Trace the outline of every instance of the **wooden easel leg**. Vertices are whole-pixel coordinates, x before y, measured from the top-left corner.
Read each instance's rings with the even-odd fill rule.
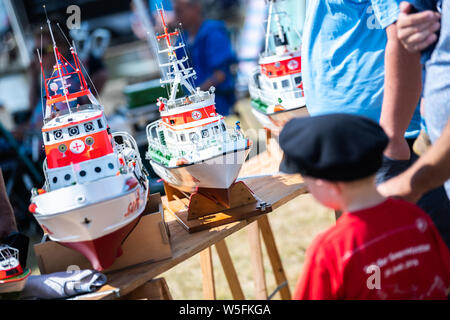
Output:
[[[267,128],[265,128],[266,134],[266,149],[269,154],[271,154],[271,146],[270,142],[272,134],[271,130]]]
[[[335,211],[335,216],[336,222],[342,214],[342,211],[336,210]]]
[[[225,240],[221,240],[215,244],[216,249],[224,271],[226,278],[232,294],[234,300],[246,300],[242,290],[237,274],[230,256]]]
[[[272,267],[277,285],[279,286],[285,284],[280,290],[280,295],[282,300],[291,300],[291,293],[289,287],[287,283],[287,279],[285,273],[276,245],[275,241],[267,215],[263,215],[258,221],[259,226],[267,251]]]
[[[263,258],[260,238],[259,233],[259,226],[257,220],[249,225],[248,230],[248,237],[249,241],[250,249],[251,262],[254,269],[253,270],[255,285],[255,299],[260,300],[267,300],[268,297],[264,269]]]
[[[210,247],[200,252],[200,262],[202,271],[203,279],[203,294],[205,300],[215,300],[216,298],[215,288],[214,275],[212,260],[212,256],[211,247]]]

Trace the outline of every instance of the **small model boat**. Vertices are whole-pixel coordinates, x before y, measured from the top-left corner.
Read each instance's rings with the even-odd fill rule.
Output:
[[[251,147],[251,141],[243,135],[238,125],[234,131],[227,128],[223,117],[215,111],[215,103],[214,86],[205,92],[198,88],[194,89],[192,79],[196,74],[192,67],[187,66],[188,60],[184,42],[180,30],[169,33],[164,20],[164,10],[158,8],[164,29],[164,34],[157,36],[159,47],[159,62],[165,78],[160,83],[168,85],[169,93],[169,99],[163,98],[158,99],[158,103],[161,119],[152,123],[147,126],[147,137],[149,145],[146,157],[150,162],[154,170],[165,182],[178,189],[185,192],[193,192],[198,188],[206,188],[227,189],[235,181]],[[188,95],[177,97],[179,87],[187,89]],[[179,59],[176,51],[182,51],[185,55]]]
[[[295,117],[307,116],[303,87],[301,69],[301,47],[292,45],[293,41],[289,35],[289,28],[285,26],[287,19],[286,15],[279,11],[276,4],[276,0],[269,0],[269,14],[266,34],[265,51],[261,55],[258,67],[249,79],[249,91],[251,99],[252,111],[260,123],[267,128],[278,131],[283,127],[286,122]]]
[[[4,293],[17,292],[22,291],[26,283],[26,279],[30,276],[31,273],[30,269],[23,269],[19,261],[19,251],[15,248],[5,245],[0,245],[0,293]]]
[[[44,164],[45,184],[42,189],[32,191],[30,210],[50,239],[81,252],[91,263],[94,269],[101,270],[108,268],[121,253],[121,244],[139,221],[146,205],[148,193],[148,182],[145,169],[142,164],[137,145],[133,138],[127,133],[111,133],[107,123],[103,108],[92,94],[81,71],[82,67],[74,46],[70,48],[73,60],[71,64],[62,56],[56,45],[49,20],[47,20],[52,38],[56,63],[51,77],[46,79],[39,54],[44,81],[46,97],[46,106],[44,124],[42,128],[46,157]],[[87,97],[91,103],[83,105],[76,104],[79,97]]]

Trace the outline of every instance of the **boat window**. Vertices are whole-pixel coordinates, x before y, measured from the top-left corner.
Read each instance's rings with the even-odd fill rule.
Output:
[[[95,167],[94,171],[97,173],[100,173],[101,172],[101,168],[99,167]]]
[[[179,137],[179,138],[181,142],[185,142],[186,140],[185,135],[184,134],[180,134]]]
[[[64,177],[65,180],[68,181],[70,180],[71,176],[70,174],[66,174]]]
[[[79,130],[78,126],[72,126],[74,127],[69,127],[68,130],[70,136],[74,136],[79,134]]]
[[[302,78],[303,77],[299,76],[295,78],[294,77],[295,84],[298,85],[302,82]]]
[[[195,143],[196,142],[199,140],[199,137],[197,133],[193,132],[192,131],[189,135],[190,140]]]
[[[273,83],[273,87],[276,91],[278,89],[277,82],[274,81]]]
[[[100,129],[104,128],[103,127],[103,125],[101,120],[100,118],[97,122]]]
[[[49,132],[46,132],[46,142],[49,142],[50,140]]]
[[[53,133],[55,140],[59,140],[62,139],[63,135],[63,134],[62,130],[55,130]]]
[[[214,134],[218,134],[219,132],[219,127],[218,126],[214,126],[213,129]]]
[[[202,138],[208,138],[209,136],[209,130],[207,129],[205,129],[201,131],[202,135]]]
[[[85,132],[89,132],[94,131],[94,126],[92,122],[89,122],[84,124]]]
[[[221,127],[223,132],[226,132],[226,127],[223,122],[222,124],[221,122]]]
[[[282,80],[282,81],[281,83],[283,88],[287,88],[290,87],[290,81],[288,80]]]

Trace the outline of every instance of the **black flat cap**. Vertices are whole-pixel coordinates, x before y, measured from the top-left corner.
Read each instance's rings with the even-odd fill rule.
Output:
[[[319,116],[293,119],[286,124],[279,137],[280,146],[284,153],[284,157],[280,166],[280,171],[287,173],[299,173],[306,176],[332,181],[352,181],[364,178],[376,173],[381,166],[382,154],[388,143],[388,138],[381,127],[370,119],[348,114],[331,114]]]

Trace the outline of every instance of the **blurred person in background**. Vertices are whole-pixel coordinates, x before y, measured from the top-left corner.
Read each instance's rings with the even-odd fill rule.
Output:
[[[174,0],[174,9],[176,17],[184,29],[187,49],[192,59],[192,63],[197,75],[195,82],[196,86],[206,91],[213,85],[216,89],[215,93],[216,99],[216,108],[218,113],[225,116],[229,115],[236,101],[235,94],[235,80],[232,73],[232,66],[236,61],[236,59],[225,23],[222,21],[204,19],[202,1],[200,0]]]

